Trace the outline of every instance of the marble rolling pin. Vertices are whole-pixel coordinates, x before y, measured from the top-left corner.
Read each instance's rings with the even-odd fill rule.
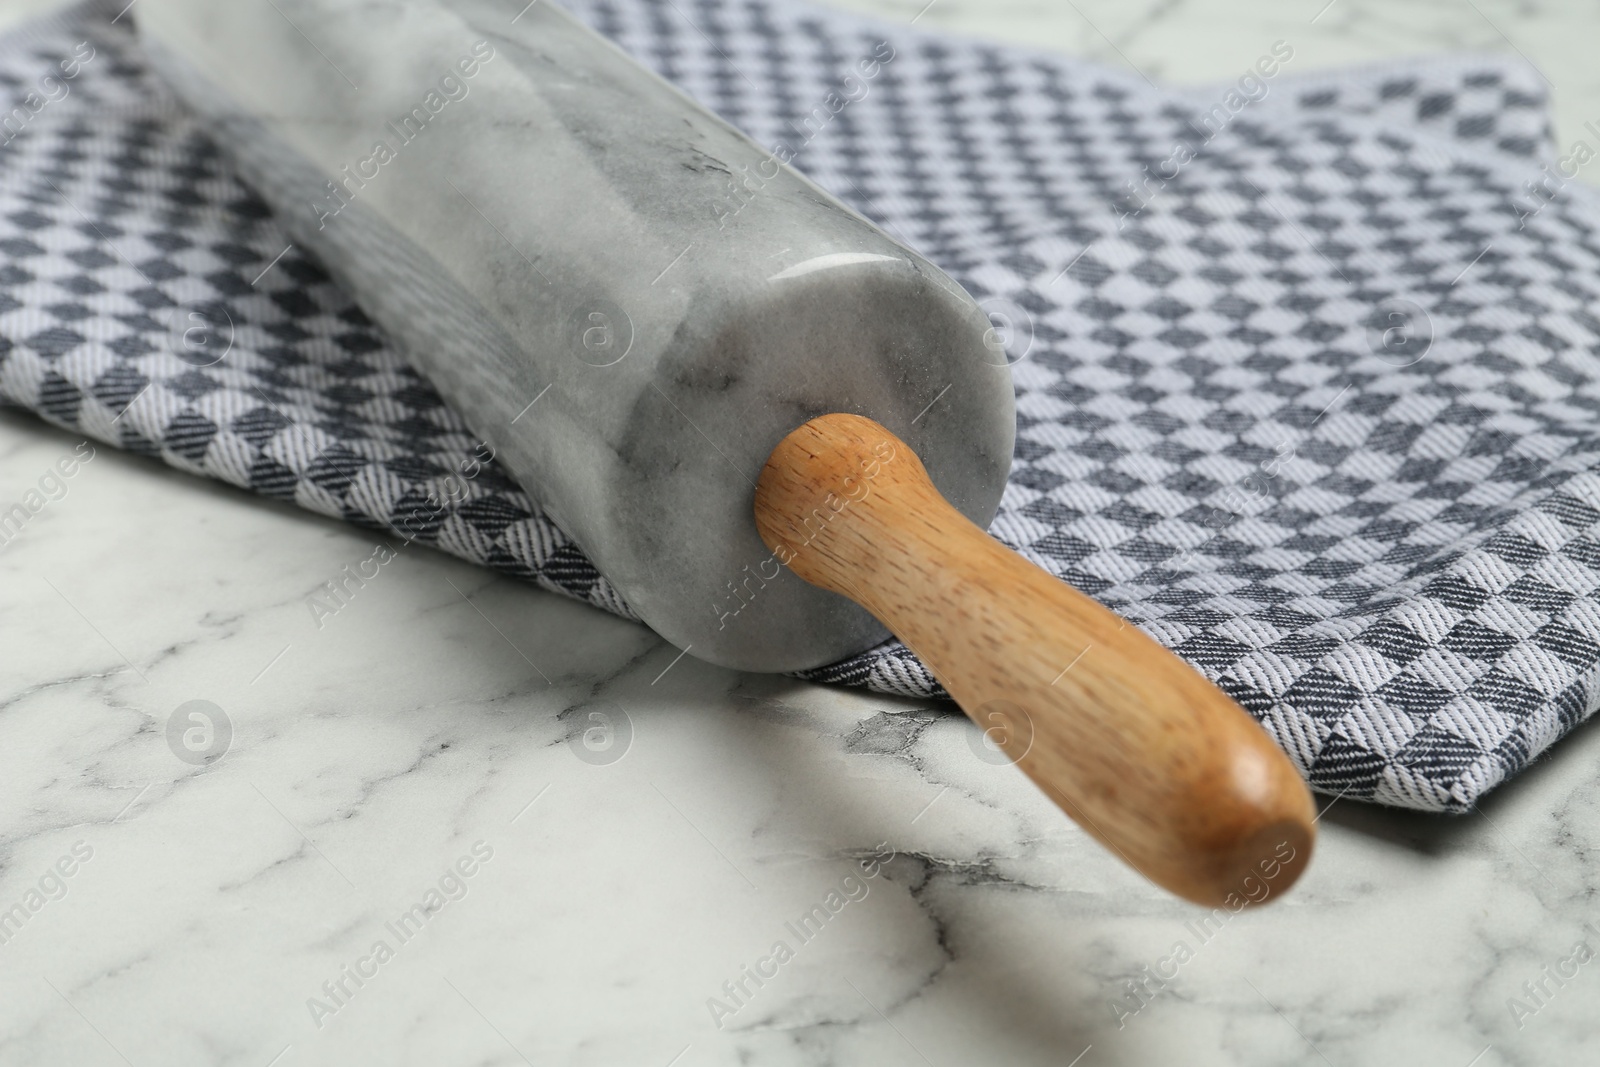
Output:
[[[985,312],[947,276],[787,167],[787,145],[765,151],[549,3],[460,0],[145,0],[134,10],[150,59],[277,212],[296,242],[319,256],[653,629],[699,658],[742,670],[784,672],[824,665],[898,634],[999,746],[1068,814],[1150,879],[1191,900],[1215,905],[1286,889],[1309,859],[1314,831],[1310,795],[1290,763],[1252,719],[1200,674],[1109,611],[1010,552],[985,533],[1007,481],[1015,429],[1010,372]],[[856,85],[880,76],[891,46],[851,61]]]

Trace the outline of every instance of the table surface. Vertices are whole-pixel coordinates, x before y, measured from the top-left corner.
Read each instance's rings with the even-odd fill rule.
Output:
[[[1598,730],[1584,727],[1468,817],[1442,818],[1336,803],[1325,814],[1316,862],[1290,895],[1266,909],[1212,919],[1144,883],[1059,814],[1014,770],[977,757],[974,728],[948,710],[705,666],[636,626],[420,548],[405,549],[331,618],[312,614],[308,595],[373,553],[371,534],[103,448],[0,554],[0,917],[19,903],[26,919],[0,933],[0,1063],[15,1064],[668,1064],[1397,1064],[1444,1067],[1594,1062],[1600,967]],[[1229,79],[1275,38],[1291,40],[1308,68],[1451,50],[1517,48],[1554,83],[1560,144],[1600,114],[1596,6],[1493,2],[1113,3],[1108,0],[846,0],[853,9],[1134,66],[1154,80]],[[0,415],[0,503],[17,500],[80,439],[12,412]],[[232,726],[225,757],[204,766],[178,758],[225,739],[215,707]],[[0,22],[44,3],[0,3]]]

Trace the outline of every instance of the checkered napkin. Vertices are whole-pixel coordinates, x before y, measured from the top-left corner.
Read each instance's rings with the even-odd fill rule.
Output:
[[[1012,49],[966,43],[773,0],[574,0],[578,15],[765,144],[797,144],[796,166],[952,273],[990,308],[1015,360],[1019,423],[1015,469],[992,532],[1026,556],[1122,613],[1199,668],[1257,717],[1320,791],[1424,810],[1462,811],[1595,710],[1600,659],[1600,250],[1596,196],[1542,168],[1550,144],[1541,80],[1520,64],[1480,57],[1308,78],[1264,40],[1261,71],[1211,90],[1157,90],[1138,76]],[[613,588],[501,470],[476,463],[474,434],[285,233],[145,67],[120,1],[85,5],[12,34],[0,44],[0,83],[16,104],[0,133],[0,398],[96,439],[377,530],[403,529],[448,552],[632,618]],[[905,647],[891,643],[807,677],[925,699],[943,694]],[[894,53],[870,81],[844,77],[887,43]]]

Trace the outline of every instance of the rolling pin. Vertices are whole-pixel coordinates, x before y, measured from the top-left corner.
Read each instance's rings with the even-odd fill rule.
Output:
[[[296,243],[316,254],[654,630],[700,659],[741,670],[780,672],[816,667],[900,636],[997,746],[1073,819],[1155,883],[1209,906],[1282,893],[1306,866],[1315,833],[1311,795],[1289,761],[1241,707],[1154,640],[985,534],[1007,482],[1015,431],[1011,377],[984,310],[951,278],[788,167],[787,145],[764,150],[553,5],[463,0],[144,0],[134,12],[151,62],[274,209]],[[894,52],[886,43],[851,69],[874,78]]]

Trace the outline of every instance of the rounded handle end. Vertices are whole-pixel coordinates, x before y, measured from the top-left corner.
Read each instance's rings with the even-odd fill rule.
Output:
[[[1080,824],[1152,881],[1198,904],[1237,908],[1274,899],[1300,876],[1313,850],[1315,817],[1309,791],[1286,755],[1239,705],[1179,657],[1107,609],[1004,546],[967,520],[940,495],[913,451],[884,427],[861,416],[836,414],[814,419],[789,434],[772,453],[761,475],[754,504],[758,529],[779,560],[804,579],[852,598],[876,616],[917,654],[953,697],[1027,775]]]

